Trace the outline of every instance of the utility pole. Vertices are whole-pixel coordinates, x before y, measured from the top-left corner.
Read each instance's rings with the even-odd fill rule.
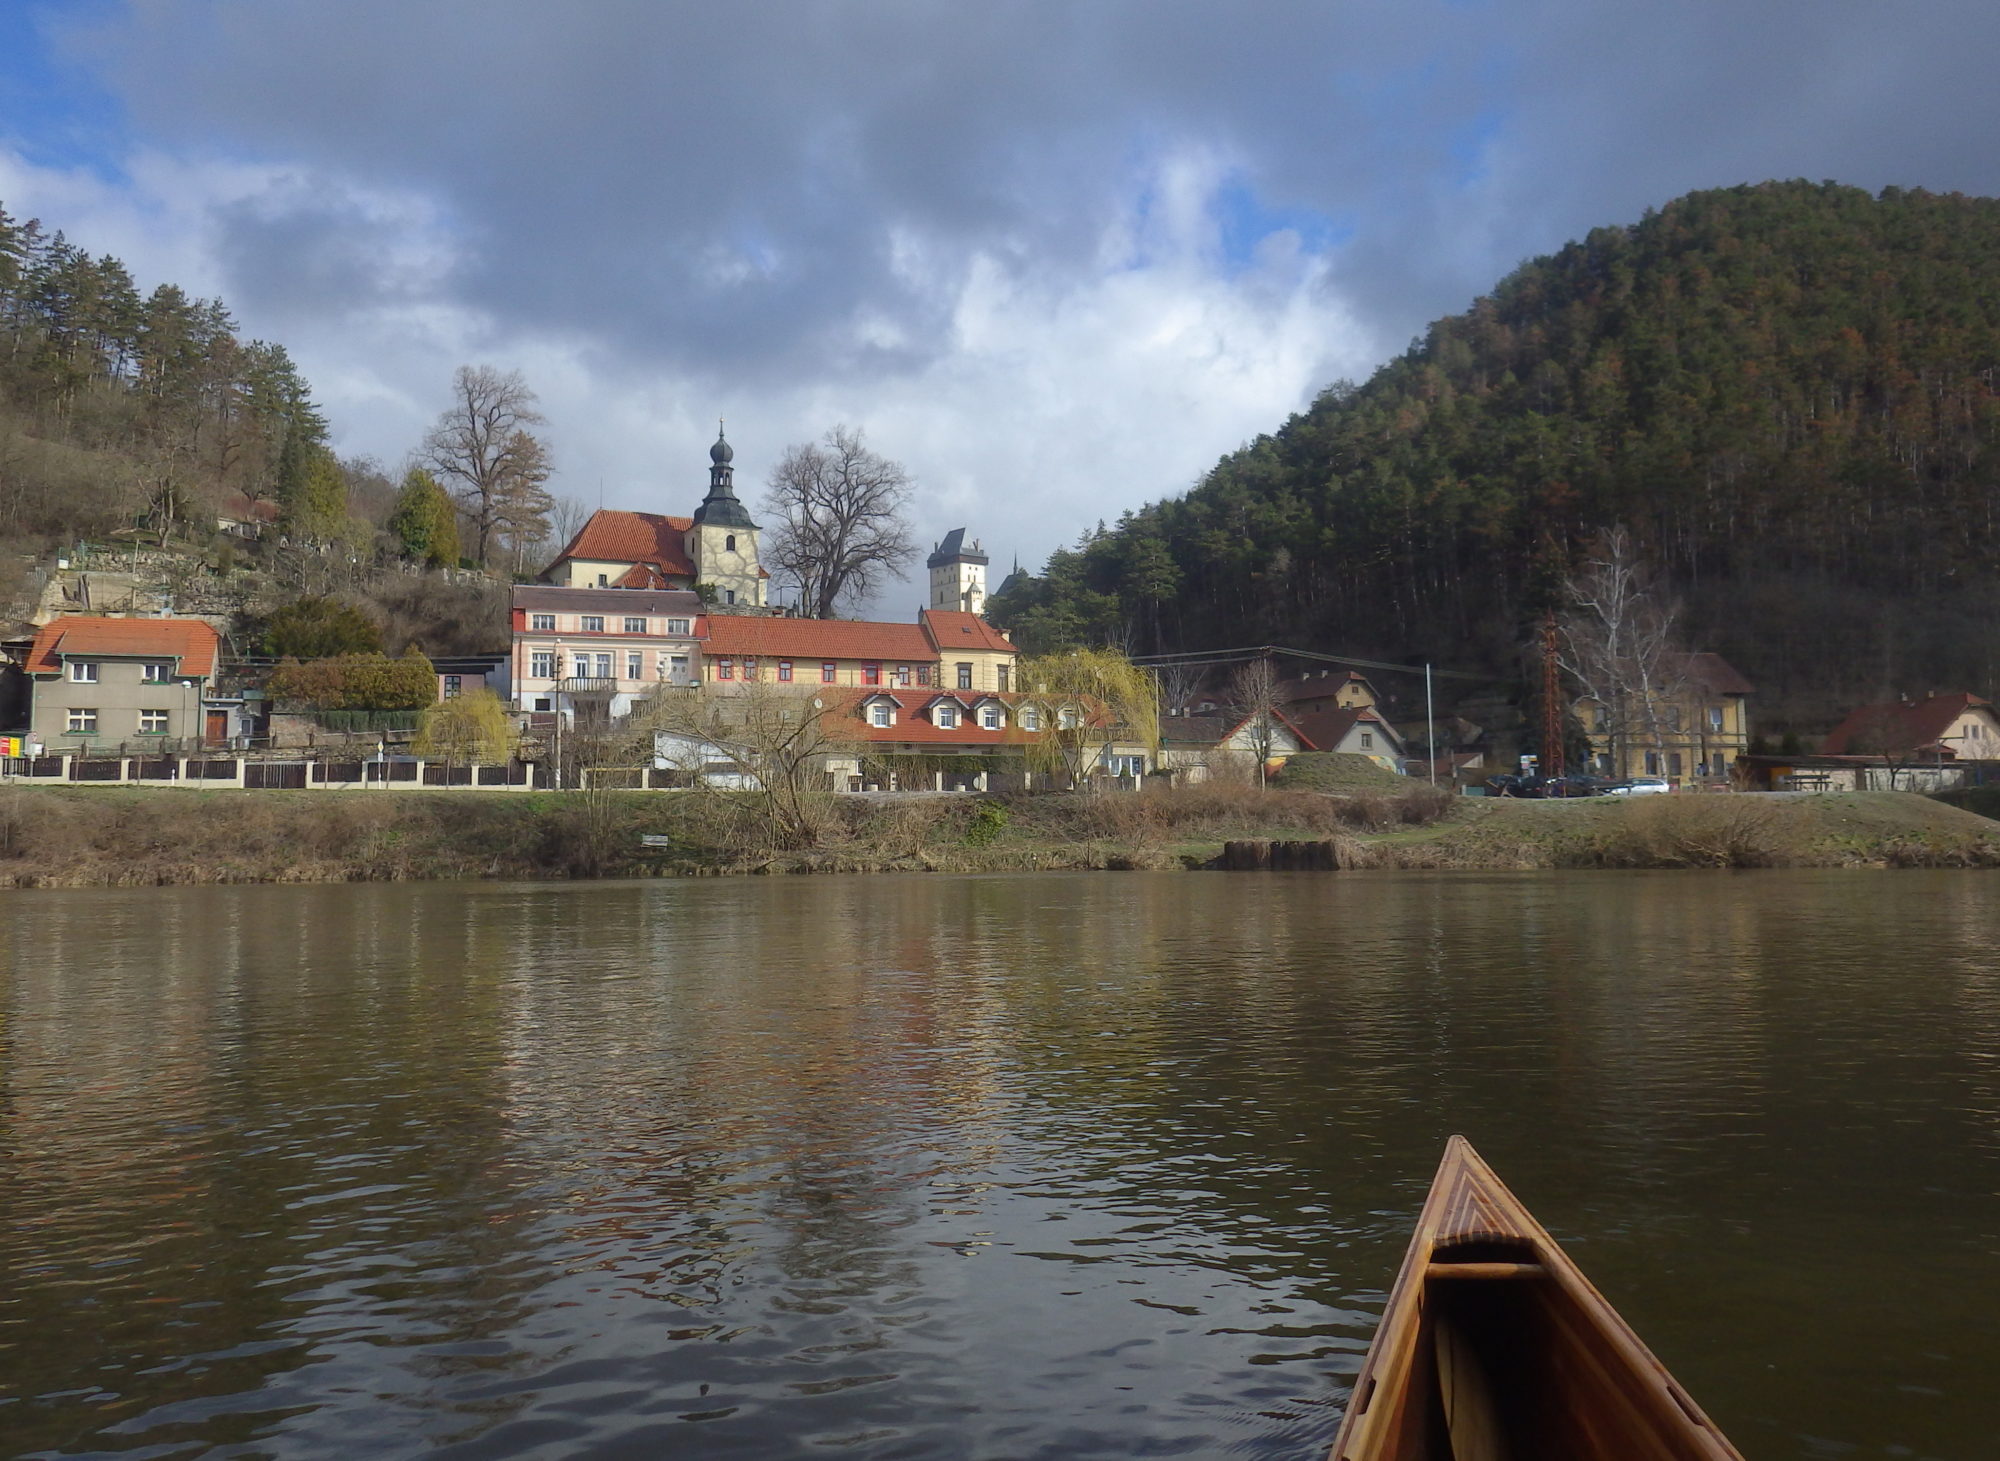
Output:
[[[1435,723],[1431,665],[1427,661],[1425,669],[1426,714],[1427,730],[1426,736],[1430,786],[1435,787],[1437,782],[1436,763]]]
[[[1561,701],[1561,680],[1557,649],[1557,628],[1555,611],[1552,607],[1545,612],[1542,630],[1543,705],[1540,768],[1543,778],[1561,777],[1565,772],[1563,738],[1563,711]]]

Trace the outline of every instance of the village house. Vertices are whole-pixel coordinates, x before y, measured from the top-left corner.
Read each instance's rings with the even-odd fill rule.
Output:
[[[29,737],[51,751],[122,745],[145,746],[226,738],[230,732],[229,707],[209,701],[220,657],[220,636],[210,624],[195,619],[117,618],[65,615],[52,620],[37,631],[24,668],[33,688]]]
[[[690,687],[699,684],[701,601],[692,590],[603,589],[521,585],[512,592],[512,651],[509,669],[515,710],[528,713],[561,713],[572,718],[580,711],[614,719],[626,715],[636,702],[664,687]],[[744,619],[745,623],[780,622]]]
[[[720,610],[758,611],[768,607],[769,574],[758,561],[759,529],[733,490],[733,449],[720,434],[710,450],[711,463],[709,492],[690,518],[603,508],[594,513],[542,574],[548,584],[570,588],[608,588],[649,591],[700,588]]]
[[[1297,702],[1269,713],[1268,730],[1260,715],[1173,715],[1161,721],[1161,766],[1191,783],[1203,780],[1220,768],[1253,773],[1260,749],[1270,762],[1281,762],[1299,753],[1332,752],[1364,756],[1389,771],[1402,772],[1406,752],[1400,735],[1369,703],[1340,707],[1332,694],[1307,699],[1310,709],[1299,709]]]
[[[1615,707],[1587,698],[1576,701],[1574,711],[1591,740],[1593,772],[1614,779],[1663,778],[1678,783],[1687,780],[1723,781],[1730,777],[1737,759],[1747,751],[1750,739],[1746,700],[1755,688],[1719,654],[1702,652],[1680,655],[1669,668],[1669,689],[1650,708],[1635,701]]]
[[[851,748],[828,755],[826,767],[836,787],[851,790],[1018,790],[1068,786],[1073,779],[1068,769],[1057,768],[1057,748],[1067,745],[1079,779],[1099,778],[1131,787],[1152,768],[1149,748],[1136,733],[1113,724],[1104,706],[1090,697],[1013,692],[841,687],[824,694],[828,729]]]
[[[1969,771],[1980,762],[2000,762],[2000,718],[1991,702],[1965,691],[1863,705],[1852,712],[1822,740],[1815,754],[1757,754],[1744,758],[1754,786],[1786,790],[1883,790],[1934,791],[1967,785]]]
[[[898,691],[932,688],[1003,694],[1022,688],[1016,683],[1018,651],[1008,638],[974,613],[926,608],[915,623],[711,616],[704,621],[701,680],[712,692],[761,683],[804,689],[823,687],[883,688]]]

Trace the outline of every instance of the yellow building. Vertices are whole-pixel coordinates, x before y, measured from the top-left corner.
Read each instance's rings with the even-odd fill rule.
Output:
[[[1574,710],[1591,738],[1593,772],[1614,778],[1657,777],[1677,782],[1725,780],[1750,743],[1747,700],[1754,687],[1720,655],[1704,652],[1684,654],[1670,667],[1667,687],[1649,703],[1635,695],[1616,707],[1587,697],[1576,702]]]

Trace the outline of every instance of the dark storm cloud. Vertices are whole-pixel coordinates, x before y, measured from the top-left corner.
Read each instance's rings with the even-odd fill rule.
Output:
[[[1463,302],[1522,257],[1694,187],[1792,175],[2000,190],[1990,144],[1997,107],[1985,70],[2000,32],[2000,8],[1987,4],[1672,4],[1553,0],[1528,6],[1130,3],[661,5],[649,0],[552,8],[535,0],[274,7],[255,0],[139,0],[78,44],[106,66],[148,132],[175,142],[311,164],[444,199],[470,246],[461,299],[518,324],[585,330],[615,349],[732,375],[906,369],[941,351],[962,267],[976,248],[1011,268],[1053,277],[1093,270],[1100,240],[1151,158],[1199,144],[1239,163],[1260,199],[1353,226],[1340,273],[1365,321],[1395,335]],[[241,220],[244,268],[281,223],[267,208]],[[893,327],[898,347],[856,345],[862,314]],[[898,262],[899,238],[923,241],[923,264]],[[296,242],[324,224],[302,204]]]

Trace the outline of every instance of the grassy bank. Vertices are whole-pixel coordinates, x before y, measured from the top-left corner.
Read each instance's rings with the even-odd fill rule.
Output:
[[[828,871],[981,871],[1193,867],[1215,858],[1225,840],[1243,838],[1339,840],[1341,865],[1441,869],[1816,866],[2000,866],[2000,823],[1913,794],[1877,793],[1799,797],[1683,797],[1551,803],[1454,799],[1424,788],[1346,795],[1222,786],[1091,797],[832,799],[806,847],[781,846],[749,798],[631,793],[540,795],[421,792],[264,792],[72,787],[0,787],[0,888],[479,878],[514,879]]]

